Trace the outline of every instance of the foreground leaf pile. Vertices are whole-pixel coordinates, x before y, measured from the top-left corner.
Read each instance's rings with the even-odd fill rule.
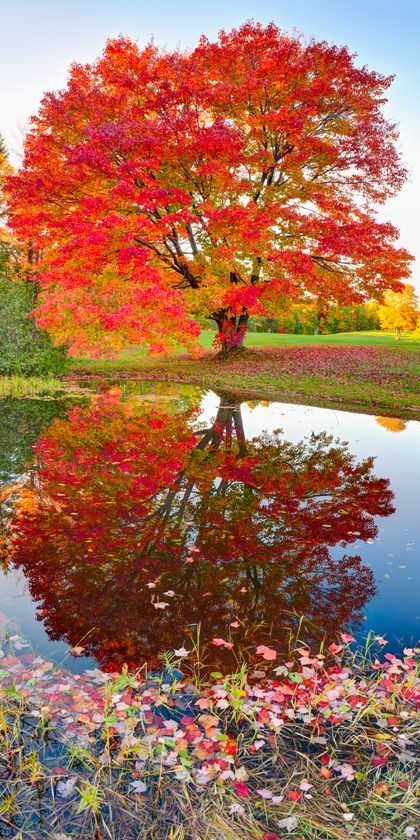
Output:
[[[0,830],[3,837],[126,837],[229,838],[332,837],[414,837],[415,805],[413,775],[416,709],[420,702],[420,687],[415,675],[418,649],[405,649],[402,659],[389,653],[366,664],[365,655],[348,653],[352,637],[342,633],[342,644],[332,643],[326,651],[313,655],[306,646],[298,648],[289,660],[272,669],[275,652],[263,645],[236,674],[224,676],[217,672],[198,683],[188,665],[190,654],[184,646],[166,657],[166,670],[159,674],[140,672],[113,674],[90,669],[81,674],[57,668],[37,655],[19,652],[25,644],[19,636],[6,634],[1,663],[1,769]]]

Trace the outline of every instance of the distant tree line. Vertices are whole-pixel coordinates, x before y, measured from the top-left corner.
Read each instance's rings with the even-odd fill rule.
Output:
[[[250,328],[258,332],[282,332],[292,334],[326,334],[344,332],[378,330],[380,326],[378,311],[380,306],[377,302],[373,301],[363,304],[340,306],[321,307],[311,303],[300,303],[291,305],[281,316],[274,319],[266,318],[254,319]]]
[[[343,332],[381,330],[393,332],[397,341],[403,332],[411,332],[415,337],[420,336],[420,317],[419,304],[415,289],[411,284],[405,284],[402,292],[394,292],[388,289],[384,294],[382,303],[375,301],[345,306],[333,305],[329,306],[312,303],[296,303],[285,309],[283,313],[276,318],[250,318],[249,329],[256,332],[268,332],[294,334],[331,334]]]

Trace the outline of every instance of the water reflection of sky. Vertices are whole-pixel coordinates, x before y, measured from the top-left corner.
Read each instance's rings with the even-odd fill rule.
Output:
[[[388,478],[395,497],[396,512],[387,518],[377,518],[379,533],[373,544],[357,542],[351,546],[351,553],[359,553],[364,561],[373,569],[379,593],[367,604],[364,628],[359,629],[359,637],[369,628],[389,637],[390,644],[400,639],[416,642],[419,638],[420,616],[420,422],[407,421],[404,430],[397,432],[390,431],[379,424],[374,416],[295,404],[273,402],[268,405],[257,405],[251,408],[246,402],[242,406],[243,423],[247,439],[264,431],[270,432],[281,427],[286,439],[296,443],[311,433],[325,432],[349,443],[350,450],[359,459],[374,456],[376,476]],[[212,392],[203,396],[201,421],[214,416],[218,405],[218,398]],[[332,549],[333,556],[338,556],[340,548]]]
[[[252,407],[246,403],[241,404],[245,435],[248,440],[262,433],[282,429],[285,440],[296,443],[312,433],[326,432],[349,443],[350,452],[360,459],[372,456],[376,458],[374,471],[377,476],[389,479],[395,498],[396,513],[384,518],[378,518],[378,536],[370,543],[355,542],[346,550],[350,555],[359,554],[365,564],[373,570],[378,592],[366,605],[364,625],[358,631],[360,638],[369,628],[389,638],[390,648],[398,649],[399,640],[409,643],[418,639],[420,609],[418,599],[420,573],[418,564],[420,476],[420,424],[413,421],[407,421],[402,431],[393,432],[379,424],[373,416],[292,404],[274,403],[267,405],[259,404]],[[35,649],[59,663],[66,655],[67,647],[63,642],[48,640],[41,621],[36,619],[36,608],[28,593],[25,579],[20,571],[0,578],[0,611],[15,618],[23,635],[30,639]],[[215,418],[219,401],[215,394],[208,392],[202,397],[198,423],[206,425]],[[92,660],[83,658],[65,662],[77,670],[88,664],[92,666]],[[343,556],[344,548],[336,547],[331,549],[332,557]],[[174,393],[176,387],[168,386],[167,392]]]

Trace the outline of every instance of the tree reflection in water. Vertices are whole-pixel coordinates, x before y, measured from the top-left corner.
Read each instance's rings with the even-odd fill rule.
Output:
[[[194,431],[195,409],[173,411],[159,404],[140,405],[134,400],[123,401],[118,391],[95,397],[89,407],[73,408],[66,419],[57,419],[37,442],[31,483],[21,495],[11,527],[10,561],[25,572],[32,596],[39,604],[38,613],[51,637],[76,645],[83,637],[86,650],[105,668],[124,663],[158,665],[158,653],[181,646],[199,622],[203,641],[233,633],[233,652],[207,645],[208,664],[231,664],[236,650],[264,640],[285,651],[289,633],[294,632],[301,616],[307,617],[300,636],[310,641],[333,636],[348,623],[358,623],[365,603],[374,593],[373,574],[356,555],[332,559],[331,548],[374,537],[377,531],[373,516],[393,513],[389,481],[374,477],[372,458],[356,464],[346,445],[324,434],[313,435],[296,445],[284,440],[280,431],[245,440],[239,401],[231,394],[221,394],[216,419],[209,428]],[[229,631],[230,622],[240,620],[239,628]]]

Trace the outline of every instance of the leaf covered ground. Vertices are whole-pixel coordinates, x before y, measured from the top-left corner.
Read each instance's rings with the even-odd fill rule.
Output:
[[[168,838],[232,840],[237,837],[276,840],[280,838],[403,838],[416,836],[415,745],[420,688],[416,676],[417,649],[405,649],[401,658],[386,652],[386,640],[377,636],[369,651],[350,653],[353,638],[346,634],[315,654],[299,645],[284,662],[273,649],[261,644],[235,674],[214,673],[199,680],[192,649],[182,647],[165,655],[161,673],[107,673],[94,669],[79,674],[60,668],[28,651],[20,635],[6,630],[2,647],[0,709],[0,833],[2,837],[49,838]],[[227,644],[226,640],[215,638],[214,646]],[[71,651],[76,657],[84,648]]]

